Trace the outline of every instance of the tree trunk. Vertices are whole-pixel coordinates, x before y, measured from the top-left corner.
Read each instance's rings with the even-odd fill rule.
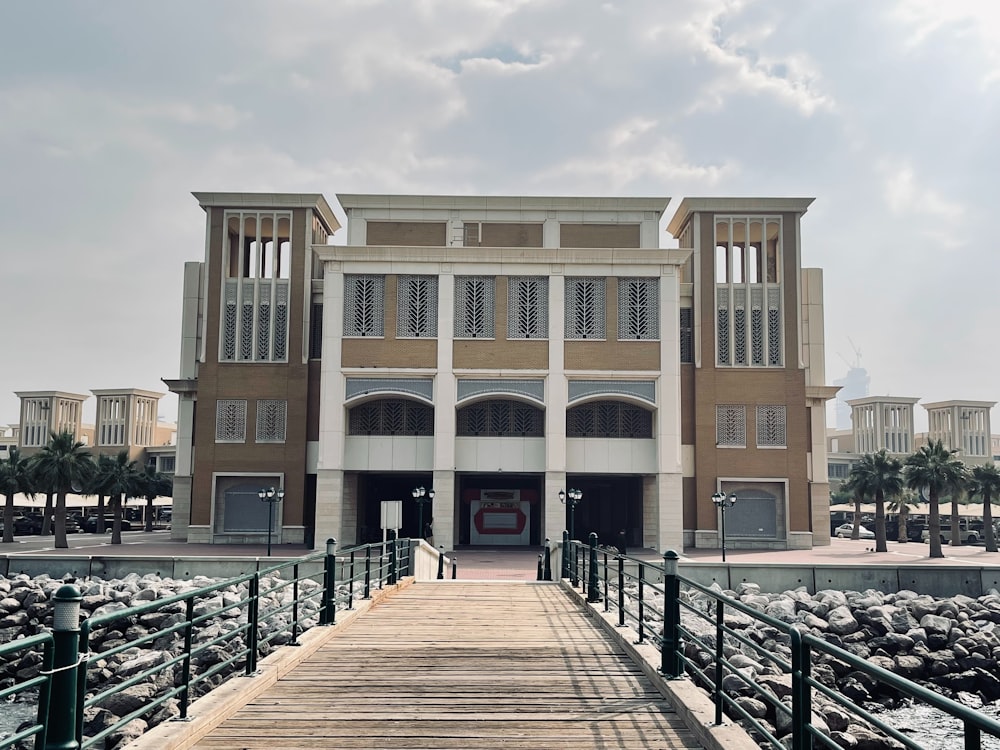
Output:
[[[95,532],[102,534],[106,532],[105,523],[105,511],[106,513],[105,497],[102,493],[98,495],[97,517],[95,523]]]
[[[907,524],[908,522],[908,506],[902,505],[898,516],[899,520],[898,529],[898,542],[905,543],[909,541]]]
[[[16,494],[12,493],[6,495],[6,499],[3,516],[3,543],[13,543],[14,498]]]
[[[53,499],[53,492],[46,492],[46,501],[43,516],[40,534],[44,536],[52,533]]]
[[[120,497],[115,497],[112,499],[114,516],[112,530],[111,545],[122,545],[121,532],[124,494]]]
[[[983,515],[985,542],[985,547],[987,552],[998,552],[998,546],[993,524],[991,505],[992,500],[989,491],[983,493],[983,498],[984,502],[983,509]]]
[[[959,500],[962,494],[961,490],[956,490],[952,492],[951,515],[951,535],[950,546],[958,546],[962,544],[962,534],[959,519]]]
[[[887,552],[886,531],[886,525],[884,501],[884,492],[880,489],[875,492],[875,520],[876,552]]]
[[[64,489],[57,493],[54,520],[54,532],[55,536],[54,543],[54,548],[64,549],[69,547],[66,532],[66,493]]]
[[[152,532],[153,530],[154,507],[153,503],[155,498],[148,496],[145,517],[145,532]]]
[[[943,558],[944,556],[941,541],[940,511],[938,503],[938,494],[936,488],[929,488],[928,496],[929,513],[928,522],[929,546],[929,558]]]
[[[851,540],[852,539],[856,540],[860,538],[860,528],[861,510],[862,498],[856,495],[855,500],[854,524],[853,524]]]

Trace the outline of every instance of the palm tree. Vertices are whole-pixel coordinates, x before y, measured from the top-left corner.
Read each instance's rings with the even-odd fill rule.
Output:
[[[101,480],[101,487],[110,496],[110,502],[114,516],[112,530],[111,544],[121,545],[121,531],[123,507],[126,498],[137,494],[139,472],[135,461],[129,459],[128,452],[123,449],[115,457],[107,460],[102,467]]]
[[[886,538],[885,505],[886,497],[892,498],[900,494],[903,488],[902,471],[902,463],[897,459],[889,455],[884,448],[875,453],[865,455],[852,467],[851,476],[863,495],[875,498],[875,520],[876,552],[887,552]]]
[[[961,545],[962,541],[962,536],[960,524],[959,508],[959,504],[965,504],[969,501],[966,495],[966,488],[969,481],[968,467],[963,464],[961,476],[956,479],[954,484],[950,488],[951,514],[951,534],[950,545],[955,546]]]
[[[983,499],[983,520],[986,551],[991,552],[998,552],[998,546],[993,524],[991,505],[994,498],[1000,499],[1000,471],[992,462],[987,464],[974,466],[971,470],[968,487],[968,493],[970,497],[979,496]]]
[[[98,501],[96,511],[94,532],[102,534],[106,531],[105,523],[106,511],[105,499],[110,497],[112,493],[108,487],[109,478],[114,472],[114,459],[107,455],[103,454],[97,458],[97,470],[91,484],[93,494],[97,495]]]
[[[927,488],[929,511],[928,525],[929,537],[929,558],[944,558],[941,541],[939,498],[942,492],[954,487],[964,474],[964,465],[955,457],[956,451],[945,448],[943,441],[932,441],[923,446],[905,459],[904,479],[906,486],[919,492],[923,488]]]
[[[138,495],[147,501],[145,516],[145,532],[153,532],[154,500],[158,497],[172,494],[172,481],[168,476],[156,471],[154,467],[147,465],[144,471],[140,473],[138,485],[139,489]]]
[[[72,433],[66,431],[59,433],[51,432],[49,443],[40,450],[33,458],[35,475],[40,483],[56,493],[56,499],[54,521],[55,537],[54,544],[55,548],[69,548],[66,536],[66,494],[87,484],[95,469],[95,465],[84,443],[76,441]]]
[[[907,543],[909,540],[908,529],[908,517],[911,506],[916,506],[919,502],[919,497],[915,492],[905,490],[887,503],[887,508],[898,515],[898,528],[897,541],[901,543]]]
[[[861,505],[864,499],[863,488],[859,481],[855,475],[855,464],[852,468],[848,479],[841,484],[841,490],[850,494],[853,498],[855,509],[853,515],[853,525],[851,538],[855,540],[860,538]]]
[[[19,492],[28,495],[33,495],[31,464],[30,460],[22,455],[17,447],[12,447],[9,451],[7,459],[0,461],[0,493],[4,494],[6,498],[3,515],[3,543],[13,543],[14,498]]]

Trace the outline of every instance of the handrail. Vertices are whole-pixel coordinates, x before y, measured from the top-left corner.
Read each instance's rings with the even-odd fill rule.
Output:
[[[847,712],[889,736],[911,750],[922,750],[919,744],[836,689],[811,675],[816,653],[831,657],[897,691],[962,721],[965,750],[980,750],[983,732],[1000,738],[1000,722],[834,645],[803,629],[803,625],[786,623],[677,573],[678,555],[672,551],[665,553],[661,565],[618,553],[614,548],[598,548],[593,534],[589,545],[564,539],[564,558],[570,565],[562,571],[574,587],[589,577],[586,591],[588,603],[604,602],[604,612],[616,611],[619,626],[631,625],[638,633],[638,642],[650,641],[661,653],[660,672],[670,680],[687,676],[709,691],[715,705],[715,724],[721,724],[723,712],[747,724],[776,748],[788,747],[722,689],[727,677],[733,677],[790,720],[793,750],[809,750],[817,743],[833,750],[840,747],[813,722],[812,693],[817,692]],[[725,644],[752,652],[791,676],[791,708],[726,658]],[[790,659],[762,647],[725,622],[726,611],[738,612],[782,633],[788,640]],[[697,633],[694,624],[699,621],[711,626],[709,639]],[[710,656],[707,665],[690,657],[692,651]],[[699,603],[692,600],[692,594],[708,598]],[[591,550],[589,564],[583,552],[586,546]],[[659,629],[650,629],[650,621],[659,623]]]
[[[0,699],[38,690],[38,722],[0,741],[0,750],[13,747],[33,737],[38,750],[53,742],[51,728],[58,727],[82,750],[100,745],[134,719],[155,714],[175,700],[179,719],[186,719],[190,702],[236,674],[254,675],[259,659],[283,644],[297,645],[300,634],[315,625],[335,625],[337,611],[353,609],[355,597],[370,598],[372,590],[384,588],[411,574],[412,540],[391,538],[385,541],[337,550],[335,540],[328,540],[326,551],[268,565],[251,572],[127,608],[108,611],[79,621],[80,590],[65,584],[55,596],[55,631],[0,645],[0,664],[19,652],[41,652],[40,670],[33,676],[0,691]],[[128,688],[152,682],[165,686],[134,710],[92,735],[84,735],[84,708],[101,707]],[[95,664],[123,658],[124,652],[137,647],[164,654],[156,663],[131,671],[97,691],[88,685],[88,674]],[[144,632],[132,626],[155,615],[165,615],[157,627]],[[65,604],[61,623],[59,607]]]

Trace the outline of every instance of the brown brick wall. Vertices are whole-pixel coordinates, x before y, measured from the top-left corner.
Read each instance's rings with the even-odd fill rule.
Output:
[[[480,246],[489,247],[542,247],[543,239],[543,229],[542,224],[491,223],[482,223],[481,228]]]
[[[342,363],[344,367],[419,367],[433,368],[437,366],[437,339],[396,338],[397,314],[397,275],[387,275],[385,279],[385,299],[384,338],[342,338]]]
[[[640,248],[640,224],[574,224],[562,223],[560,227],[560,247],[567,248]]]
[[[618,287],[616,278],[608,278],[606,289],[606,340],[566,340],[565,345],[565,369],[572,370],[582,369],[605,370],[657,370],[660,366],[660,341],[617,340],[618,322]]]
[[[284,473],[286,494],[283,519],[286,524],[297,525],[303,522],[303,482],[306,451],[309,371],[302,361],[304,306],[311,291],[304,287],[312,213],[304,208],[293,211],[290,281],[288,363],[218,363],[220,308],[223,250],[226,239],[222,208],[209,208],[210,248],[207,267],[208,295],[205,306],[206,326],[206,360],[198,370],[198,404],[195,413],[194,440],[196,445],[192,499],[191,523],[198,525],[210,523],[212,502],[212,472],[270,474]],[[221,444],[215,442],[216,403],[217,399],[247,399],[246,443],[241,444]],[[282,444],[255,444],[257,399],[287,399],[286,441]]]
[[[453,352],[453,368],[461,369],[495,368],[500,367],[512,369],[548,369],[548,340],[507,340],[507,312],[508,286],[506,277],[497,277],[496,286],[494,318],[495,326],[495,339],[454,339]]]
[[[366,229],[366,244],[372,246],[431,246],[442,247],[446,245],[447,226],[446,222],[390,222],[368,221]]]

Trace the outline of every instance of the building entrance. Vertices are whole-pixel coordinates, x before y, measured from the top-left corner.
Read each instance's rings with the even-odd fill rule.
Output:
[[[458,544],[477,546],[532,546],[541,544],[541,490],[543,479],[541,475],[465,474],[458,477]]]
[[[583,494],[576,506],[574,516],[575,535],[577,539],[585,541],[591,532],[597,532],[599,543],[637,548],[642,546],[643,532],[642,521],[643,517],[642,478],[637,476],[612,476],[568,475],[567,486],[579,489]],[[566,525],[569,529],[569,508],[567,507]]]

